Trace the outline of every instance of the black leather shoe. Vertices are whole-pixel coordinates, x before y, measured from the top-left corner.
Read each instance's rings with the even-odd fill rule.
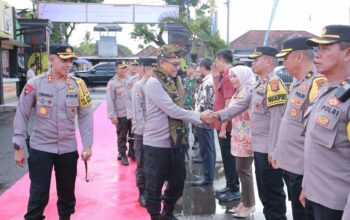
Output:
[[[198,179],[200,180],[192,181],[191,185],[194,186],[205,186],[212,185],[213,183],[212,181],[208,181],[203,179]]]
[[[218,196],[222,194],[224,194],[229,191],[230,191],[230,188],[226,187],[224,187],[224,188],[216,190],[215,189],[215,194]]]
[[[129,165],[128,159],[126,155],[125,154],[121,154],[121,159],[122,165],[126,166]]]
[[[241,197],[239,192],[232,192],[230,191],[218,197],[220,203],[221,202],[225,203],[227,202],[231,202],[235,201],[240,200]]]
[[[139,204],[143,207],[146,207],[146,199],[144,194],[140,194],[139,198],[138,199]]]

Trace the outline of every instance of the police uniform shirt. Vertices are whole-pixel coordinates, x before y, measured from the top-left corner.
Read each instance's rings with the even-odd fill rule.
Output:
[[[107,87],[106,94],[107,92],[107,104],[108,118],[112,119],[113,118],[117,118],[126,117],[127,115],[126,105],[127,95],[127,83],[129,79],[128,75],[123,78],[118,77],[118,75],[116,75],[108,82]]]
[[[27,133],[28,122],[32,109],[36,110],[33,130],[30,141],[31,148],[42,151],[58,154],[73,152],[77,150],[77,142],[75,132],[75,116],[78,115],[78,123],[82,141],[83,147],[91,148],[93,141],[93,112],[91,106],[91,101],[88,90],[82,80],[71,76],[67,76],[67,81],[59,85],[54,82],[51,74],[47,72],[32,79],[27,83],[19,99],[14,122],[14,130],[13,143],[23,147],[25,146],[25,140]]]
[[[227,121],[239,115],[249,108],[250,108],[250,115],[252,123],[251,126],[252,146],[253,152],[267,153],[272,152],[275,146],[276,138],[273,134],[278,130],[284,107],[287,97],[287,91],[281,79],[273,72],[271,72],[266,79],[261,79],[257,86],[253,89],[251,93],[231,106],[218,112],[220,116],[220,121]]]
[[[312,110],[308,118],[305,137],[304,168],[304,173],[303,186],[305,190],[307,199],[332,209],[339,210],[343,210],[345,206],[350,189],[350,147],[349,140],[350,98],[344,103],[335,98],[335,94],[341,86],[339,82],[333,82],[327,84],[321,88],[319,95],[312,106]]]
[[[326,78],[313,70],[304,78],[296,81],[291,85],[289,96],[281,123],[274,155],[274,158],[277,162],[278,167],[296,174],[303,175],[304,163],[304,142],[305,138],[303,134],[304,130],[304,121],[303,116],[310,103],[316,98],[320,87],[326,83]]]
[[[144,131],[145,123],[146,103],[145,102],[145,87],[144,89],[147,80],[146,77],[135,83],[132,89],[132,106],[133,118],[132,116],[133,124],[133,129],[134,133],[139,135],[143,135]]]
[[[197,124],[201,123],[200,117],[200,113],[186,110],[178,106],[174,103],[157,78],[152,77],[147,80],[145,87],[146,103],[145,130],[144,131],[143,141],[144,145],[148,145],[154,147],[167,148],[171,148],[170,140],[170,136],[168,118],[169,117],[176,119],[185,120]]]
[[[347,203],[344,209],[344,214],[343,212],[342,220],[349,220],[350,218],[350,194],[349,192]]]
[[[140,75],[138,74],[135,75],[130,77],[127,83],[127,87],[126,93],[127,97],[126,102],[127,118],[130,119],[133,117],[132,104],[132,88],[135,83],[140,80]]]

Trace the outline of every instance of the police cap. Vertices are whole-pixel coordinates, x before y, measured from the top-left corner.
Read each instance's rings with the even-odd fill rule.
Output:
[[[348,25],[329,25],[325,27],[324,27],[320,38],[311,38],[308,40],[308,44],[312,46],[316,46],[322,44],[324,45],[338,43],[343,41],[346,42],[350,42],[350,26]]]
[[[308,41],[309,37],[297,37],[289,39],[283,41],[282,47],[282,50],[275,56],[279,58],[281,57],[285,57],[288,54],[293,51],[300,50],[312,50],[312,48],[311,46],[307,44],[307,39]]]
[[[73,47],[69,45],[65,44],[58,44],[54,45],[51,45],[50,48],[50,55],[57,55],[59,58],[64,59],[77,59],[77,57],[74,53],[73,51]]]
[[[253,59],[257,58],[263,55],[265,55],[275,57],[275,55],[279,52],[274,48],[266,46],[262,46],[264,47],[256,47],[254,51],[251,55],[248,56],[248,58]]]
[[[141,58],[139,59],[140,65],[146,66],[150,66],[154,67],[157,66],[157,59],[155,58]]]

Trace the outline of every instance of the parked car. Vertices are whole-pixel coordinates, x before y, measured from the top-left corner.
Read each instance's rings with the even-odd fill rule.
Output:
[[[73,73],[76,77],[83,79],[88,87],[105,86],[106,86],[108,82],[115,74],[115,63],[113,62],[102,62],[90,68],[89,70],[85,71],[80,71]]]

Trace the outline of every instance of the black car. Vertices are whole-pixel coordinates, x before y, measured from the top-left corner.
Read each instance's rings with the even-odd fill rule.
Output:
[[[293,81],[293,76],[290,75],[287,70],[284,66],[280,66],[276,67],[274,71],[275,71],[276,75],[277,75],[281,78],[283,82],[289,90],[289,88],[290,86]]]
[[[111,62],[103,62],[105,63],[100,63],[92,67],[88,70],[87,71],[83,71],[75,72],[74,75],[79,78],[83,79],[88,87],[105,86],[106,86],[108,82],[115,74],[115,63]]]

